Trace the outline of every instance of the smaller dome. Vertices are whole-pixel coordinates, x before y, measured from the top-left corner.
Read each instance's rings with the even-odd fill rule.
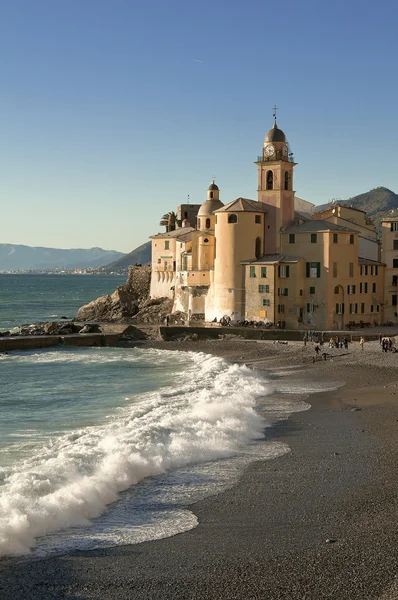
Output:
[[[276,120],[273,127],[273,128],[268,131],[265,138],[265,142],[286,142],[286,137],[283,131],[278,128],[276,122]]]
[[[210,185],[208,189],[208,191],[213,191],[217,190],[218,191],[219,189],[217,185],[215,184],[214,179],[213,181]]]
[[[217,210],[223,207],[225,205],[219,200],[207,199],[201,206],[198,212],[198,217],[211,215]]]

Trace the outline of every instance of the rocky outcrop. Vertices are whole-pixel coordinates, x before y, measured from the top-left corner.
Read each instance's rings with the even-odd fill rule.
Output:
[[[133,322],[133,317],[139,312],[141,307],[147,300],[149,295],[151,272],[150,267],[143,267],[135,266],[130,268],[126,284],[117,287],[116,291],[110,295],[100,297],[79,309],[74,319],[78,321],[113,322],[124,322],[128,323]]]
[[[173,300],[166,298],[159,298],[155,299],[148,299],[141,305],[139,310],[136,315],[132,318],[131,322],[138,324],[139,323],[146,323],[150,324],[159,323],[163,324],[166,318],[171,312],[173,304]]]

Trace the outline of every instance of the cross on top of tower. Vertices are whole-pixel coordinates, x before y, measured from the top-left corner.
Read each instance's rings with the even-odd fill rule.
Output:
[[[277,108],[276,103],[273,108],[273,114],[274,122],[276,125],[276,121],[278,106]]]

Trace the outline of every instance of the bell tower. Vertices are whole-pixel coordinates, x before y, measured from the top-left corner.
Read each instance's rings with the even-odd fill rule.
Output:
[[[295,164],[293,156],[289,149],[284,132],[278,128],[276,120],[276,107],[274,107],[274,125],[266,134],[261,155],[255,163],[258,169],[258,201],[263,203],[267,211],[265,218],[265,253],[271,254],[280,252],[280,229],[287,226],[294,220],[294,205],[293,174]]]

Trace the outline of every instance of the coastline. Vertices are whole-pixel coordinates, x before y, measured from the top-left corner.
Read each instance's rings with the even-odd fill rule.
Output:
[[[397,595],[381,595],[394,578],[398,557],[396,511],[398,507],[398,486],[395,482],[395,463],[397,452],[398,389],[394,385],[398,377],[392,367],[398,363],[398,355],[390,354],[385,358],[369,345],[369,352],[335,356],[332,361],[312,363],[313,349],[292,345],[272,347],[268,344],[231,340],[231,342],[151,343],[151,347],[210,352],[237,362],[245,362],[254,368],[297,367],[303,369],[302,375],[312,378],[345,379],[344,388],[310,395],[311,410],[293,414],[266,432],[266,438],[288,443],[291,452],[279,458],[252,463],[233,488],[188,507],[199,519],[198,527],[170,538],[140,544],[72,554],[55,558],[18,561],[9,558],[0,563],[0,598],[138,598],[334,598],[382,598],[388,600]],[[338,540],[327,544],[326,539]]]

